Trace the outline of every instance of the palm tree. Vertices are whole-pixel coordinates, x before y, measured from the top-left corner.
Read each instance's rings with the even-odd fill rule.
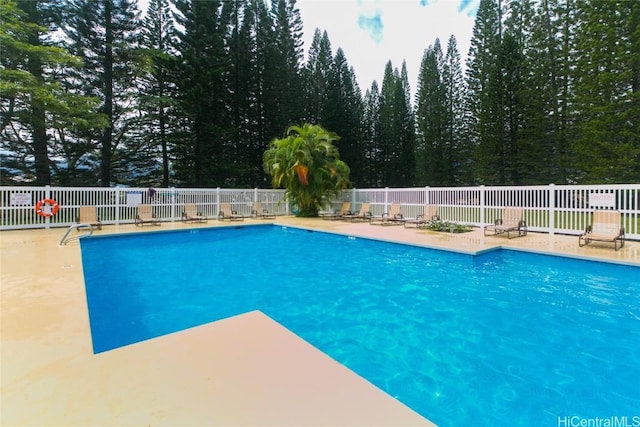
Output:
[[[274,139],[269,145],[263,156],[264,171],[272,177],[272,184],[274,188],[286,188],[289,200],[299,208],[299,216],[317,216],[320,207],[331,201],[330,196],[337,196],[340,191],[349,187],[349,168],[346,163],[340,160],[338,150],[332,143],[340,138],[335,133],[329,132],[319,125],[305,124],[301,126],[293,126],[289,127],[283,139]]]

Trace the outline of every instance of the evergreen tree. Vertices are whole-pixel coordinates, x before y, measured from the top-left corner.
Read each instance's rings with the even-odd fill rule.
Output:
[[[469,163],[471,155],[467,142],[468,140],[465,127],[465,107],[464,103],[465,93],[465,86],[460,57],[455,36],[451,35],[449,39],[443,65],[442,78],[444,89],[445,108],[446,110],[443,128],[443,137],[447,147],[445,158],[449,172],[446,177],[445,185],[463,185],[471,181],[468,171],[470,170]]]
[[[399,138],[398,143],[400,150],[398,157],[398,186],[406,187],[415,185],[415,170],[416,166],[415,153],[415,118],[412,107],[411,94],[406,65],[404,60],[396,84],[397,114],[397,119],[399,123]]]
[[[640,2],[616,0],[608,1],[582,0],[578,2],[580,29],[577,39],[578,57],[575,78],[575,94],[580,114],[577,118],[577,133],[574,145],[579,169],[576,180],[587,183],[627,183],[640,181]]]
[[[319,29],[315,29],[314,35],[311,46],[309,50],[307,62],[304,68],[304,80],[306,88],[305,116],[307,121],[311,123],[321,123],[324,117],[326,102],[326,97],[329,75],[333,62],[331,46],[327,32],[320,33]]]
[[[467,66],[467,79],[469,90],[469,101],[470,113],[472,117],[470,135],[475,144],[475,176],[480,183],[490,185],[503,184],[507,183],[504,146],[506,124],[504,101],[504,78],[501,61],[501,54],[503,35],[503,9],[502,0],[481,0],[475,22]]]
[[[271,44],[267,46],[265,74],[266,75],[265,94],[267,124],[271,135],[282,135],[290,125],[300,123],[304,115],[304,88],[302,80],[302,61],[303,57],[302,44],[302,24],[299,10],[295,6],[295,0],[273,0],[270,14],[273,22],[273,36]]]
[[[572,36],[573,30],[562,26],[561,7],[569,10],[571,1],[544,0],[536,2],[528,0],[522,0],[514,6],[515,16],[514,31],[522,48],[522,66],[520,96],[523,102],[522,125],[520,137],[522,160],[521,184],[544,184],[550,182],[565,182],[567,171],[566,129],[568,116],[566,99],[569,77],[566,72],[570,67],[571,56],[563,46]]]
[[[396,85],[397,75],[394,75],[393,67],[391,61],[388,61],[385,68],[380,96],[379,118],[380,124],[380,143],[378,147],[380,159],[381,184],[384,186],[396,186],[395,179],[396,175],[393,170],[398,164],[398,150],[397,141],[399,141],[399,125],[395,116],[396,110]]]
[[[176,88],[172,81],[171,70],[175,65],[175,26],[170,7],[169,0],[150,0],[143,23],[141,47],[147,52],[149,58],[148,71],[140,83],[139,102],[143,125],[143,140],[148,142],[148,146],[152,153],[150,159],[157,160],[158,152],[161,159],[161,187],[168,187],[170,178],[170,166],[169,162],[171,139],[176,135],[178,115],[173,100],[176,94]]]
[[[56,141],[61,142],[69,130],[93,126],[98,128],[106,123],[95,111],[97,100],[66,92],[55,74],[59,69],[69,69],[79,66],[80,61],[61,48],[53,46],[51,35],[56,28],[58,13],[54,3],[43,1],[22,1],[17,3],[9,0],[1,0],[0,5],[0,35],[2,42],[2,55],[0,59],[0,106],[2,113],[1,130],[3,155],[2,164],[3,181],[16,179],[20,182],[31,181],[38,185],[64,183],[64,171],[59,170],[65,165],[51,161],[52,156],[65,158],[68,168],[72,166],[69,158],[60,154]]]
[[[410,94],[406,69],[406,65],[403,61],[402,75],[397,69],[393,70],[391,60],[386,65],[380,97],[380,152],[383,162],[383,186],[401,187],[413,185],[415,169],[415,139],[414,120],[410,102]]]
[[[333,64],[327,76],[326,99],[322,108],[323,116],[320,124],[338,134],[341,138],[335,143],[343,161],[349,165],[351,182],[357,185],[363,183],[362,157],[364,152],[362,138],[363,107],[359,89],[352,70],[349,66],[343,50],[339,48],[332,62]]]
[[[268,82],[267,60],[273,41],[273,22],[264,0],[237,0],[234,5],[235,10],[231,22],[232,30],[228,45],[232,61],[230,67],[229,79],[230,91],[229,107],[232,112],[230,118],[234,139],[226,149],[226,157],[231,165],[229,180],[229,184],[235,186],[263,186],[267,184],[266,177],[262,167],[262,156],[268,145],[269,141],[282,131],[274,133],[268,125],[267,109],[269,108],[266,94]]]
[[[442,175],[448,169],[445,164],[444,125],[446,118],[446,96],[441,67],[442,63],[442,53],[439,40],[437,38],[435,44],[426,49],[422,58],[418,81],[418,88],[416,98],[417,141],[416,146],[417,169],[416,175],[419,185],[443,185],[445,180]]]
[[[85,95],[98,97],[103,102],[100,110],[108,119],[108,125],[98,133],[86,133],[82,136],[92,144],[99,146],[99,162],[100,166],[99,183],[103,186],[111,186],[114,168],[122,174],[130,173],[131,167],[129,156],[136,151],[126,147],[134,136],[130,131],[132,97],[137,96],[136,77],[139,71],[139,61],[137,41],[137,35],[140,25],[137,5],[129,0],[71,0],[68,5],[68,13],[64,30],[68,38],[67,42],[71,52],[83,59],[83,67],[80,73],[70,73],[67,83],[70,89]]]
[[[176,71],[175,77],[181,109],[188,120],[188,134],[174,147],[178,160],[176,164],[176,178],[182,185],[210,187],[224,186],[229,170],[223,160],[224,146],[230,131],[228,109],[228,83],[226,79],[231,67],[230,58],[226,51],[226,22],[221,22],[221,2],[217,0],[200,1],[176,0],[174,5],[179,12],[176,16],[176,24],[183,29],[178,35],[178,41],[176,47],[179,67]]]
[[[377,82],[373,81],[371,87],[366,91],[363,102],[364,106],[363,130],[362,134],[363,148],[363,181],[361,186],[368,187],[379,187],[383,185],[384,175],[384,159],[381,144],[380,97],[380,93]]]

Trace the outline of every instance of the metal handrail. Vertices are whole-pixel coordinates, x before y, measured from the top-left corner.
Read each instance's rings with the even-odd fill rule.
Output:
[[[67,230],[62,238],[59,243],[59,246],[64,246],[68,242],[72,240],[78,239],[78,240],[82,238],[91,236],[93,233],[93,225],[84,223],[77,223],[71,225]],[[70,232],[74,229],[79,229],[82,227],[89,227],[89,232],[85,234],[74,236],[67,238]]]

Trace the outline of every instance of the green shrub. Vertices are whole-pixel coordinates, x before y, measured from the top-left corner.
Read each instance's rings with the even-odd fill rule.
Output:
[[[448,221],[436,220],[432,220],[434,221],[429,221],[421,227],[427,229],[434,231],[454,233],[463,233],[472,231],[472,226],[468,225],[460,224]]]

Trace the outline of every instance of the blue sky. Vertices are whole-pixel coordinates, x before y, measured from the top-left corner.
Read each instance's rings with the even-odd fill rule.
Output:
[[[305,58],[316,28],[327,31],[334,54],[339,47],[343,49],[349,64],[353,67],[363,94],[375,79],[381,85],[386,63],[391,60],[394,67],[400,69],[403,60],[406,60],[411,89],[411,95],[415,97],[417,77],[424,50],[439,37],[443,50],[446,50],[448,40],[452,33],[456,37],[459,51],[464,61],[468,52],[477,8],[480,0],[298,0],[296,4],[300,11],[303,23]]]

